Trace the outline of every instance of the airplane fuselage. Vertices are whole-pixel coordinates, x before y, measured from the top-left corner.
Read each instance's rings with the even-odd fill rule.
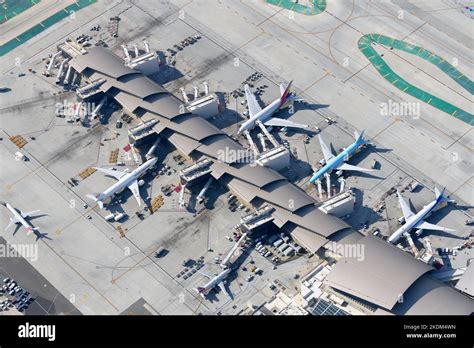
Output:
[[[442,197],[438,197],[438,198],[422,208],[419,212],[408,218],[403,226],[402,226],[389,237],[388,241],[392,243],[396,243],[399,239],[405,232],[409,232],[411,229],[416,228],[419,224],[423,222],[426,217],[430,214],[441,201]]]
[[[216,286],[227,277],[231,270],[230,268],[224,270],[212,279],[202,287],[204,289],[199,293],[203,296],[205,296]]]
[[[115,183],[103,192],[102,192],[98,198],[102,201],[107,199],[116,193],[118,193],[125,189],[135,180],[144,174],[150,168],[157,162],[157,158],[152,158],[131,172],[126,174],[122,177]]]
[[[275,100],[255,115],[250,118],[250,119],[243,123],[239,129],[238,134],[240,134],[247,130],[250,130],[254,128],[258,120],[263,123],[269,119],[273,114],[279,110],[284,108],[290,102],[293,100],[293,96],[289,96],[286,101],[282,106],[280,97]]]
[[[324,166],[314,173],[310,180],[310,183],[313,183],[327,173],[330,174],[332,170],[338,167],[356,151],[362,143],[364,141],[356,141],[350,145],[338,155],[330,159]]]
[[[30,233],[33,232],[33,228],[21,215],[17,210],[10,205],[11,204],[6,203],[6,206],[14,216],[18,222],[19,223]]]

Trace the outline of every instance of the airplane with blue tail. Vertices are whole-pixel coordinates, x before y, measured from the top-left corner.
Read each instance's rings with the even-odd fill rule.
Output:
[[[441,192],[435,187],[435,200],[426,205],[416,214],[412,211],[408,202],[404,200],[400,192],[397,189],[397,194],[399,199],[399,203],[403,213],[405,224],[392,234],[388,239],[388,241],[394,244],[406,233],[413,229],[422,230],[436,230],[446,232],[454,232],[454,230],[433,224],[424,221],[440,203],[449,201],[449,199],[444,196],[444,188]]]
[[[334,155],[330,148],[322,139],[320,135],[318,135],[324,158],[325,162],[325,165],[314,173],[310,179],[310,183],[314,183],[316,181],[320,179],[326,174],[330,174],[334,170],[356,171],[365,172],[370,172],[374,170],[368,169],[348,164],[346,162],[353,153],[361,146],[368,143],[363,139],[364,130],[361,132],[354,131],[355,141],[340,153],[338,155]]]

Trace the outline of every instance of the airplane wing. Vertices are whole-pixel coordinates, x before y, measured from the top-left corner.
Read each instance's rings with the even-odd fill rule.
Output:
[[[255,115],[262,110],[256,99],[254,94],[250,91],[249,85],[245,85],[244,90],[245,88],[245,94],[249,111],[249,116],[251,117]]]
[[[95,167],[93,168],[104,173],[117,179],[118,181],[123,175],[127,174],[126,173],[119,171],[105,168]]]
[[[414,215],[414,213],[411,209],[410,206],[407,201],[405,201],[400,192],[397,189],[398,200],[399,198],[399,204],[402,210],[405,220]]]
[[[271,118],[266,121],[263,123],[267,126],[283,127],[298,128],[306,128],[309,126],[308,125],[296,123],[291,121],[279,118]]]
[[[346,163],[342,163],[337,169],[349,171],[356,171],[365,172],[369,172],[373,171],[372,169],[360,167],[352,165]]]
[[[322,139],[320,135],[318,135],[319,140],[320,144],[323,154],[325,161],[327,162],[334,157],[334,155],[331,150],[327,145]]]
[[[30,216],[35,214],[41,211],[39,209],[37,210],[32,211],[28,212],[24,212],[26,213],[21,212],[21,216],[24,218],[30,217]]]
[[[206,274],[205,273],[198,270],[198,274],[199,273],[208,278],[208,279],[212,279],[212,277]]]
[[[455,232],[455,230],[447,228],[433,224],[426,222],[422,222],[415,227],[418,229],[436,230],[440,231],[449,232]]]
[[[138,203],[139,207],[141,204],[141,197],[139,192],[139,188],[138,181],[136,180],[134,180],[128,187],[136,199]]]
[[[225,287],[225,286],[224,282],[220,282],[218,285],[222,292],[227,296],[232,299],[231,295],[229,293]]]

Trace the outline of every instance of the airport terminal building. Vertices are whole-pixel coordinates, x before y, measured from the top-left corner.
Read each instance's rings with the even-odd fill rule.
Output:
[[[164,140],[168,141],[183,154],[195,161],[206,158],[212,162],[210,175],[250,205],[257,208],[267,204],[273,207],[273,223],[279,228],[288,233],[300,244],[312,253],[334,244],[341,245],[361,244],[364,251],[363,259],[342,255],[325,281],[326,285],[343,295],[370,304],[375,310],[375,314],[450,314],[467,315],[474,311],[474,302],[451,287],[436,280],[429,275],[433,268],[403,252],[391,244],[371,236],[363,236],[339,218],[324,213],[315,207],[315,201],[301,189],[291,183],[283,176],[270,168],[249,163],[247,150],[205,119],[187,112],[182,101],[141,73],[126,66],[121,58],[104,48],[95,47],[72,58],[70,62],[72,68],[90,83],[101,82],[96,84],[101,92],[112,98],[122,106],[124,111],[139,118],[144,122],[154,120],[153,130]]]

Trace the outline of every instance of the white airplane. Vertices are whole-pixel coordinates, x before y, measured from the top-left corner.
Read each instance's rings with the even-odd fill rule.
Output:
[[[454,230],[426,222],[424,220],[434,209],[439,203],[448,201],[448,199],[443,195],[444,191],[440,192],[436,187],[435,190],[436,199],[423,207],[419,212],[415,214],[411,209],[409,203],[403,199],[401,194],[397,189],[397,194],[399,199],[399,203],[402,210],[405,221],[405,224],[396,231],[389,237],[388,241],[395,244],[399,240],[401,236],[408,232],[412,229],[425,230],[423,229],[432,230],[437,230],[447,232],[454,232]]]
[[[210,279],[210,281],[204,285],[205,286],[195,288],[195,289],[199,295],[200,294],[204,299],[206,297],[215,286],[219,286],[223,293],[225,293],[228,297],[232,299],[231,295],[228,293],[225,287],[225,279],[232,270],[231,268],[227,268],[213,278],[210,276],[201,272],[200,273],[204,275],[206,277]]]
[[[118,180],[116,183],[103,192],[91,195],[87,195],[87,197],[95,201],[101,209],[104,207],[104,201],[111,197],[116,193],[120,192],[126,188],[130,189],[137,201],[139,206],[141,205],[141,198],[139,190],[139,186],[144,184],[144,180],[136,180],[146,173],[146,171],[155,165],[157,161],[157,158],[152,158],[131,172],[126,171],[122,172],[116,170],[94,167],[95,169],[103,172],[109,176],[111,176]]]
[[[36,210],[28,212],[23,212],[14,208],[8,203],[2,202],[1,204],[5,206],[11,212],[13,216],[10,220],[9,224],[6,226],[5,231],[14,225],[20,224],[27,230],[27,234],[35,233],[36,237],[36,240],[47,235],[47,233],[42,234],[38,232],[38,228],[31,226],[25,219],[30,217],[35,214],[36,214],[41,210]]]
[[[238,130],[238,134],[240,134],[247,130],[253,129],[259,120],[261,122],[266,126],[301,128],[306,128],[309,126],[307,125],[295,123],[284,119],[271,117],[275,112],[282,109],[288,105],[296,101],[301,101],[303,100],[290,92],[292,81],[290,81],[286,88],[280,83],[280,98],[275,100],[263,109],[261,108],[254,95],[247,84],[244,88],[249,112],[249,120],[245,121]]]
[[[373,169],[368,169],[348,164],[346,162],[351,154],[355,152],[358,148],[367,143],[363,138],[364,130],[360,133],[354,132],[355,141],[350,145],[346,149],[336,156],[332,152],[331,150],[322,139],[319,134],[319,139],[321,147],[325,161],[325,165],[320,169],[314,172],[314,173],[310,180],[310,183],[314,183],[315,181],[320,179],[324,174],[329,173],[334,169],[339,170],[369,172]]]

